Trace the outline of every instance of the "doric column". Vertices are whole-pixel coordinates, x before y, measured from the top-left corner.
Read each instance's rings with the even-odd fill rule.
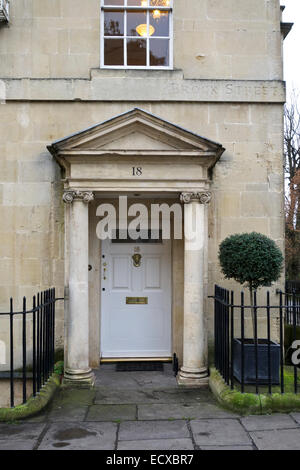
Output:
[[[211,200],[211,193],[207,191],[202,192],[186,193],[181,194],[181,202],[184,203],[184,229],[185,235],[184,258],[184,334],[183,357],[183,364],[178,377],[178,382],[181,385],[192,386],[199,386],[208,383],[207,334],[205,322],[204,305],[204,255],[206,236],[205,230],[207,226],[206,219],[207,215],[206,206]]]
[[[67,329],[66,334],[66,342],[65,373],[64,382],[73,385],[93,385],[94,381],[93,373],[89,365],[89,305],[88,282],[88,265],[89,261],[88,254],[88,205],[94,198],[93,192],[68,191],[63,194],[63,201],[69,205],[69,227],[65,227],[68,231],[69,245],[69,261],[69,279],[69,303],[68,316],[65,327]]]

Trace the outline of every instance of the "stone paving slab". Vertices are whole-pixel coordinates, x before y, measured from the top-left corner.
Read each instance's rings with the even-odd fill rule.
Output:
[[[58,405],[60,406],[72,404],[77,405],[92,405],[94,402],[96,391],[95,389],[75,389],[63,388],[58,391],[55,397],[53,402],[53,406]]]
[[[160,403],[164,403],[168,404],[175,403],[183,403],[187,404],[202,403],[210,403],[215,404],[216,402],[208,388],[203,389],[199,390],[200,389],[195,389],[185,390],[176,388],[178,389],[173,390],[169,390],[157,391],[154,392],[154,396],[158,399]]]
[[[180,419],[191,420],[205,418],[235,418],[236,415],[225,411],[213,404],[207,403],[203,403],[192,405],[178,404],[160,404],[138,405],[138,420],[175,419]]]
[[[212,420],[207,420],[191,421],[191,427],[196,444],[200,446],[225,446],[248,445],[253,445],[245,430],[237,419],[214,419]]]
[[[294,420],[299,424],[300,424],[300,413],[292,413],[291,415]]]
[[[88,405],[80,405],[74,406],[74,404],[70,405],[66,405],[62,406],[56,405],[51,408],[48,414],[48,421],[53,422],[79,422],[84,421],[86,416],[88,412]]]
[[[209,391],[189,390],[152,390],[122,390],[98,388],[96,393],[95,404],[146,404],[163,403],[168,404],[173,403],[185,403],[187,404],[208,402],[215,403],[214,399]]]
[[[96,386],[102,388],[111,388],[118,387],[118,389],[131,390],[142,389],[140,390],[149,389],[177,388],[177,381],[173,375],[162,372],[103,372],[97,376],[96,382]]]
[[[252,439],[259,450],[300,450],[300,428],[296,429],[281,430],[263,431],[258,431],[250,433]]]
[[[20,423],[12,424],[4,424],[0,423],[0,444],[2,440],[16,441],[32,441],[37,440],[40,435],[45,427],[45,424],[41,423],[29,423],[23,424],[25,423],[19,424]]]
[[[91,422],[112,421],[132,421],[136,419],[137,409],[136,405],[95,405],[90,407],[85,421]]]
[[[253,446],[216,446],[201,446],[200,449],[202,451],[251,451],[255,450]]]
[[[155,394],[151,391],[147,392],[139,390],[112,390],[99,388],[97,391],[95,400],[95,404],[128,404],[151,403],[156,403],[159,399],[153,395]]]
[[[128,373],[122,372],[117,372],[119,373],[108,371],[110,372],[104,372],[98,375],[96,379],[96,388],[108,388],[113,389],[117,387],[119,389],[134,390],[139,388],[139,385],[135,379],[135,375],[131,373],[131,377]]]
[[[241,422],[247,431],[263,431],[281,429],[295,428],[298,426],[292,418],[288,415],[278,414],[263,416],[252,416],[246,417],[241,419]]]
[[[178,389],[177,379],[172,375],[156,372],[140,372],[135,375],[135,380],[139,387],[146,389],[168,389],[172,388],[174,389]]]
[[[117,450],[121,450],[125,451],[129,450],[178,450],[176,451],[183,450],[181,451],[190,450],[195,450],[191,439],[161,439],[159,440],[151,440],[129,441],[123,441],[118,444]]]
[[[19,440],[15,442],[16,441],[10,440],[12,441],[0,441],[0,451],[27,451],[34,450],[36,443],[35,441],[27,440]]]
[[[37,450],[114,450],[116,441],[117,425],[112,423],[57,423],[51,424]]]
[[[186,421],[147,421],[145,422],[129,422],[121,423],[119,433],[119,441],[130,441],[166,439],[189,438],[191,437],[188,429]]]
[[[21,421],[18,422],[21,423],[46,423],[48,419],[48,416],[49,408],[46,409],[42,411],[38,414],[29,418],[27,418]]]

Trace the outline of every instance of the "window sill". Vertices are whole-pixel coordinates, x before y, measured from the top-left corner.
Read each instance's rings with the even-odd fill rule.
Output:
[[[96,69],[91,69],[91,78],[114,77],[121,77],[150,78],[165,78],[169,77],[173,79],[183,79],[183,72],[181,69],[167,68],[154,69],[150,68],[139,68],[105,67],[101,67]]]

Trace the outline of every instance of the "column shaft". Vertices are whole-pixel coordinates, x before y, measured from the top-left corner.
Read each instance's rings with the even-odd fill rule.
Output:
[[[205,257],[204,255],[206,235],[206,209],[205,205],[210,199],[210,193],[185,194],[182,196],[182,200],[185,204],[184,209],[185,239],[184,258],[184,334],[183,357],[183,365],[179,373],[178,382],[181,385],[192,386],[200,386],[208,383],[207,345],[207,334],[205,321],[204,302],[204,276],[205,272],[204,261]]]
[[[71,202],[64,196],[65,202],[70,202],[69,223],[69,300],[69,309],[66,327],[67,342],[65,376],[64,381],[73,385],[80,384],[93,384],[93,374],[89,366],[89,307],[88,262],[89,262],[88,253],[89,238],[88,233],[88,201],[87,195],[77,192]]]

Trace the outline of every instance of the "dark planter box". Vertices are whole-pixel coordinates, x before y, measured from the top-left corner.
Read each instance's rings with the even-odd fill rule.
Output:
[[[253,340],[245,339],[244,342],[244,384],[255,384],[256,379],[255,345]],[[269,380],[268,363],[268,340],[264,339],[258,339],[258,383],[262,385],[268,384]],[[271,383],[277,386],[280,382],[280,345],[272,341],[271,342]],[[240,339],[234,339],[234,376],[241,384],[242,380],[242,344]]]

